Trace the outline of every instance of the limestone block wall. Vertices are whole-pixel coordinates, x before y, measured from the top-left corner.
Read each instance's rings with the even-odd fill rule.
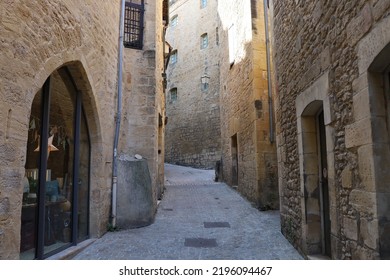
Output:
[[[162,1],[151,1],[145,0],[144,38],[142,51],[128,48],[124,49],[123,103],[122,130],[120,141],[119,153],[122,154],[132,156],[139,154],[148,160],[155,200],[161,195],[163,186],[163,159],[164,123],[159,124],[159,119],[165,119],[165,97],[162,80],[162,76],[164,64],[163,49],[163,38]]]
[[[163,18],[164,9],[169,9],[168,0],[163,0],[161,1],[157,1],[156,6],[156,11],[154,19],[155,24],[156,60],[155,74],[156,100],[156,110],[157,116],[155,144],[156,146],[156,155],[155,160],[157,167],[156,174],[157,180],[156,184],[157,194],[157,198],[161,198],[161,196],[164,191],[164,179],[165,145],[166,109],[166,89],[164,84],[163,75],[165,66],[164,53],[166,51],[164,48],[166,31],[168,23]],[[167,12],[167,16],[169,16],[169,12]]]
[[[177,25],[172,27],[172,20],[167,31],[167,41],[178,54],[176,63],[170,63],[168,68],[167,109],[168,123],[166,127],[165,160],[170,163],[203,168],[214,168],[216,160],[220,160],[220,116],[219,93],[219,53],[220,49],[217,10],[217,0],[209,0],[206,7],[202,9],[199,0],[180,0],[174,2],[170,7],[170,18],[177,16]],[[201,77],[206,75],[210,77],[208,90],[201,90]],[[208,45],[205,49],[201,49],[201,36],[206,33],[208,37]],[[177,99],[173,101],[168,91],[177,87]]]
[[[261,209],[278,208],[278,200],[276,146],[270,142],[270,137],[267,66],[263,2],[259,1],[219,1],[218,11],[221,32],[220,39],[222,48],[220,54],[221,61],[220,84],[221,119],[223,178],[229,185],[238,185],[238,190]]]
[[[117,100],[117,79],[120,0],[91,2],[70,0],[56,1],[41,0],[31,1],[19,0],[17,1],[1,1],[0,6],[0,252],[0,259],[18,259],[20,247],[21,215],[23,190],[22,182],[25,172],[26,152],[31,106],[35,95],[42,87],[46,79],[58,68],[66,65],[83,96],[83,107],[87,120],[91,143],[90,203],[90,237],[100,237],[107,229],[111,211],[111,200],[113,145]],[[164,96],[162,84],[162,1],[145,1],[146,5],[144,51],[125,50],[124,73],[124,94],[119,152],[129,155],[140,154],[147,158],[153,178],[155,201],[159,193],[158,185],[163,179],[163,161],[157,149],[162,146],[164,127],[159,125],[159,114],[164,120]]]
[[[118,29],[119,17],[119,0],[90,3],[71,0],[61,1],[21,1],[1,1],[0,6],[0,167],[0,259],[19,259],[20,237],[20,221],[22,205],[22,179],[24,175],[29,120],[32,100],[47,78],[53,71],[65,64],[69,65],[71,72],[84,94],[84,105],[91,134],[92,148],[91,171],[91,206],[90,229],[92,236],[99,236],[105,231],[108,220],[111,194],[111,182],[112,140],[113,136],[117,66]]]
[[[308,122],[319,108],[323,108],[325,118],[326,148],[328,168],[326,173],[329,186],[331,251],[329,257],[336,259],[368,259],[389,258],[389,239],[383,235],[389,233],[389,178],[383,172],[383,166],[389,165],[388,112],[384,107],[386,95],[385,76],[386,66],[390,64],[388,48],[390,37],[388,30],[390,2],[385,0],[365,1],[287,1],[273,0],[274,18],[274,58],[276,69],[277,92],[275,96],[276,104],[278,159],[282,231],[291,242],[306,255],[316,252],[323,253],[323,248],[312,249],[314,239],[322,240],[324,233],[320,227],[312,227],[308,210],[318,209],[319,201],[312,205],[308,205],[308,186],[318,187],[318,177],[309,177],[316,173],[317,163],[310,154],[318,154],[315,136],[311,141],[309,135],[319,128]]]

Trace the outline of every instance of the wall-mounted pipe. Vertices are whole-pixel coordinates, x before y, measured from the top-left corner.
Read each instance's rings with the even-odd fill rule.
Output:
[[[114,140],[113,155],[112,183],[112,204],[111,225],[114,229],[116,227],[117,199],[117,155],[118,155],[117,151],[119,139],[120,126],[122,110],[122,97],[123,63],[123,48],[124,26],[125,4],[125,0],[121,0],[120,21],[119,25],[120,29],[118,47],[118,70],[117,93],[117,106],[116,123]]]
[[[269,123],[270,131],[269,140],[272,144],[274,141],[274,131],[273,110],[272,89],[271,67],[270,46],[269,34],[268,17],[268,1],[270,0],[263,0],[264,6],[264,11],[265,29],[266,45],[267,67],[267,73],[268,79],[267,77],[268,85],[268,92],[269,114]]]

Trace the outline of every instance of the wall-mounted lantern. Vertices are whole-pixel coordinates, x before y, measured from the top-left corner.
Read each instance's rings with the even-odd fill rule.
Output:
[[[201,87],[202,91],[204,91],[208,90],[209,86],[210,76],[207,75],[207,73],[204,73],[201,77]]]

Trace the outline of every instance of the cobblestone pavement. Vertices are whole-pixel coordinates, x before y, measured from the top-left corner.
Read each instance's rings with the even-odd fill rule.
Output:
[[[222,183],[213,183],[214,171],[202,170],[170,165],[166,164],[166,190],[158,209],[155,221],[151,226],[141,228],[107,233],[73,258],[79,260],[83,259],[124,260],[128,259],[139,260],[226,260],[280,259],[289,260],[302,258],[280,232],[279,211],[273,211],[261,212],[254,208],[234,190]]]

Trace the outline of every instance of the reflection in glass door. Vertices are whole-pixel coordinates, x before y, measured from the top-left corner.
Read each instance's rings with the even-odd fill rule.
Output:
[[[58,73],[54,72],[51,77],[50,106],[48,135],[47,174],[45,186],[45,224],[44,247],[44,254],[47,254],[71,242],[71,228],[72,224],[71,219],[71,214],[73,191],[72,183],[73,179],[74,145],[75,101],[76,95],[71,88],[68,89],[66,85]]]
[[[21,223],[21,234],[20,259],[43,259],[68,247],[88,237],[89,197],[89,169],[90,147],[87,124],[82,112],[81,97],[69,72],[66,68],[61,68],[50,76],[34,99],[31,111],[26,159],[26,166]]]

